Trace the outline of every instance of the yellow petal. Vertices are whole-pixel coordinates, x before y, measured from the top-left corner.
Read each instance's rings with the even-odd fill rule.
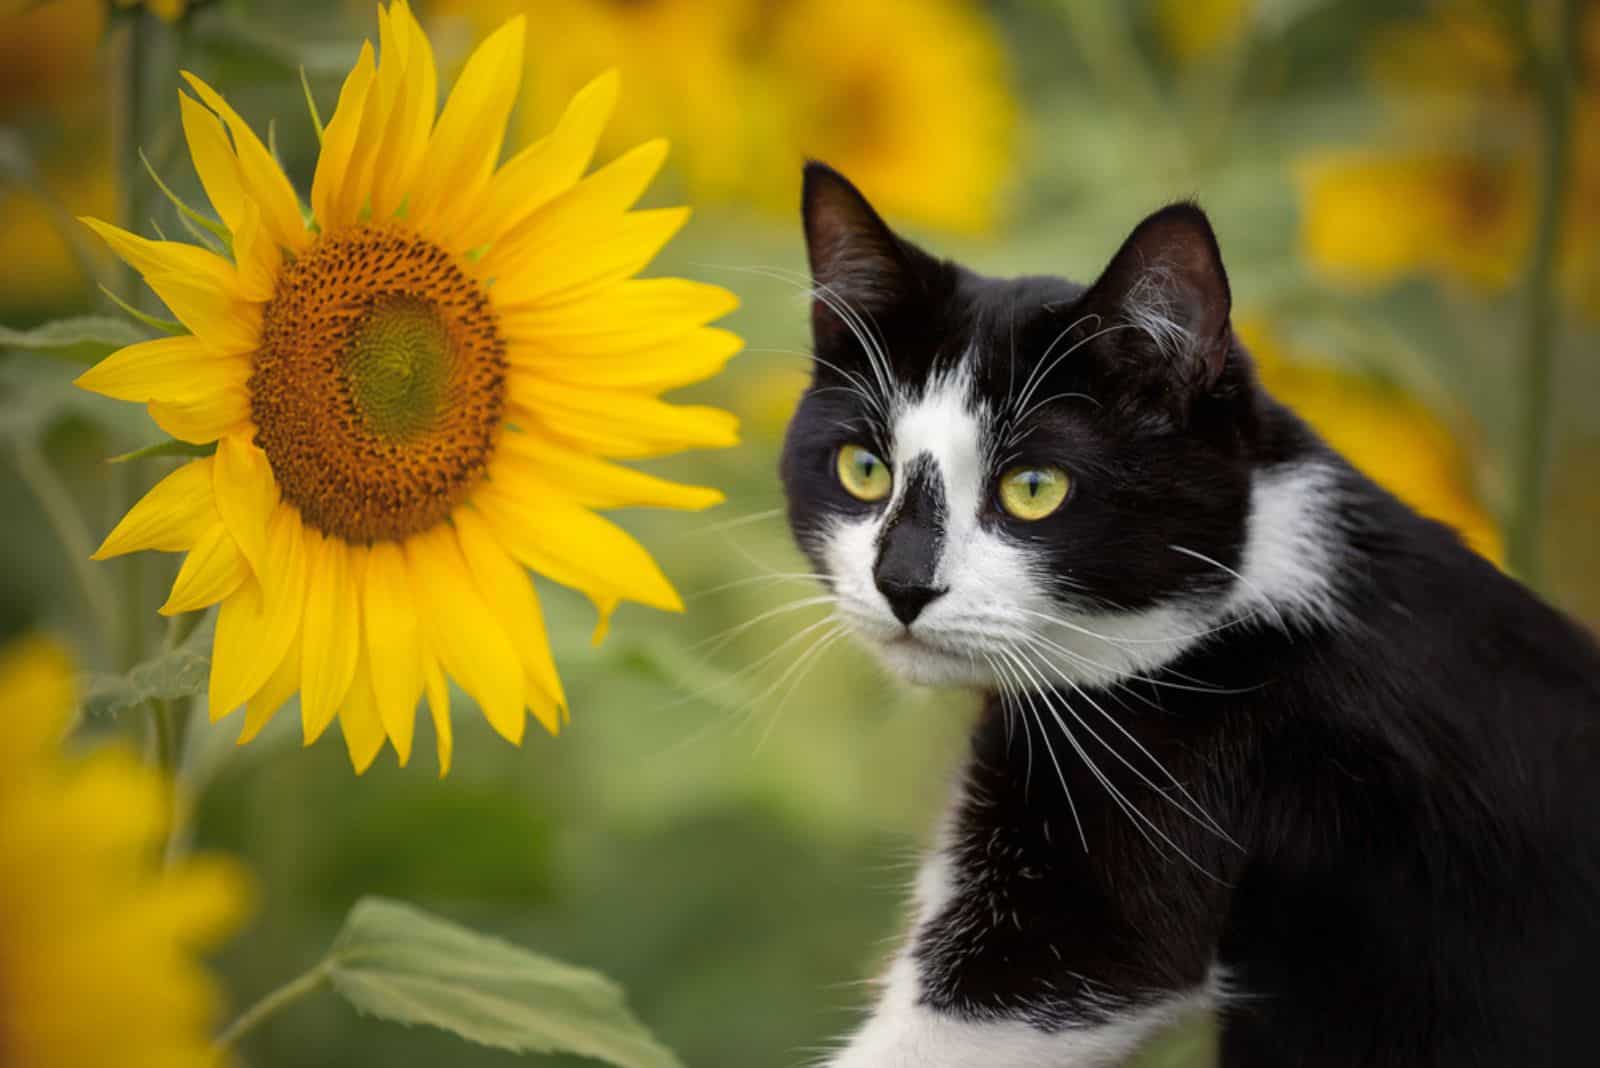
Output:
[[[139,402],[157,401],[192,402],[230,387],[242,389],[251,373],[249,360],[241,356],[219,356],[214,354],[195,336],[184,335],[153,339],[128,346],[113,353],[77,378],[75,384],[84,389],[121,400]]]
[[[412,191],[411,211],[418,226],[429,226],[439,233],[453,232],[452,222],[477,210],[477,202],[500,155],[506,123],[520,86],[526,18],[516,15],[483,41],[468,59],[440,115]]]
[[[279,501],[279,492],[265,453],[245,438],[229,436],[219,442],[212,469],[214,501],[218,512],[253,569],[259,574],[266,565],[267,529]]]
[[[585,355],[610,355],[625,353],[675,340],[738,308],[738,297],[722,287],[675,278],[632,279],[573,300],[512,306],[502,300],[499,305],[501,328],[514,348],[524,341],[542,343]]]
[[[80,220],[105,241],[117,255],[147,279],[159,275],[174,275],[196,287],[214,290],[231,298],[255,300],[264,300],[270,297],[270,290],[264,293],[246,292],[232,263],[205,248],[181,242],[149,239],[97,219],[85,217]]]
[[[656,139],[637,146],[585,178],[503,237],[508,262],[518,262],[524,257],[542,250],[570,245],[575,237],[612,224],[635,204],[659,172],[669,152],[668,141]],[[497,256],[500,250],[494,250],[490,256]]]
[[[519,744],[525,728],[523,672],[517,652],[476,589],[451,529],[440,527],[407,541],[404,553],[414,586],[424,606],[423,618],[430,647],[437,653],[445,668],[477,702],[493,728],[509,740]]]
[[[363,654],[354,679],[339,714],[340,723],[355,773],[361,775],[368,769],[381,751],[385,737],[384,729],[378,713],[372,687],[371,667]]]
[[[182,75],[208,108],[218,114],[232,135],[241,178],[249,197],[258,206],[265,229],[279,245],[297,252],[303,249],[310,240],[293,187],[268,149],[243,120],[214,89],[186,70]]]
[[[604,354],[578,354],[567,350],[559,343],[547,344],[529,341],[508,351],[508,359],[527,368],[535,378],[517,380],[520,386],[535,380],[550,380],[583,387],[654,393],[700,382],[718,373],[743,347],[743,339],[729,331],[704,326],[663,344]],[[525,406],[532,406],[534,398],[522,398]]]
[[[180,321],[210,349],[219,356],[251,352],[260,345],[261,305],[243,300],[206,282],[201,282],[190,276],[170,272],[145,276],[146,283]]]
[[[360,203],[348,209],[347,172],[362,124],[362,118],[375,73],[374,55],[370,43],[364,42],[357,62],[344,82],[334,113],[324,130],[320,154],[313,180],[311,199],[314,216],[324,232],[354,222]]]
[[[97,560],[148,549],[169,552],[191,549],[218,519],[212,488],[212,457],[205,457],[187,463],[168,474],[146,493],[111,531],[94,555]]]
[[[210,690],[211,719],[219,719],[259,692],[283,659],[291,640],[299,630],[304,599],[306,562],[299,517],[288,505],[278,505],[269,524],[265,566],[221,605],[214,640]]]
[[[237,159],[223,125],[210,110],[193,98],[179,91],[181,120],[193,164],[210,203],[230,232],[237,232],[247,198]]]
[[[588,167],[600,136],[615,107],[620,81],[617,71],[611,70],[594,79],[573,98],[552,133],[514,156],[492,176],[479,209],[453,241],[459,249],[472,249],[494,242],[574,184]]]
[[[289,644],[278,664],[263,686],[248,700],[244,725],[236,743],[242,745],[254,739],[298,689],[301,675],[300,648],[302,643],[297,632]]]
[[[364,582],[362,612],[369,663],[379,666],[372,679],[379,716],[403,767],[409,761],[414,733],[416,707],[424,686],[422,637],[411,583],[402,551],[392,542],[377,542],[370,547]]]
[[[522,564],[556,581],[582,591],[606,613],[622,598],[673,611],[682,611],[682,601],[646,550],[620,527],[578,506],[554,497],[535,502],[510,496],[489,482],[473,500],[495,531],[497,538]]]
[[[448,774],[451,764],[453,749],[453,735],[451,722],[448,684],[437,662],[430,656],[424,663],[424,676],[426,693],[436,737],[436,744],[441,778]]]
[[[659,208],[652,211],[633,211],[610,222],[597,223],[580,234],[576,231],[556,244],[520,247],[514,254],[496,257],[492,251],[484,257],[480,273],[494,279],[495,301],[508,307],[526,303],[568,300],[611,286],[642,271],[689,220],[689,208]]]
[[[282,251],[265,229],[260,212],[254,202],[246,200],[238,226],[233,232],[233,250],[235,262],[247,291],[262,290],[273,293],[282,263]]]
[[[493,476],[499,489],[509,495],[529,499],[548,495],[552,490],[587,508],[601,509],[642,506],[698,510],[720,503],[725,496],[715,489],[679,484],[605,461],[591,455],[529,433],[507,432],[501,438],[501,449],[494,461]]]
[[[149,413],[158,426],[170,436],[192,444],[207,444],[229,436],[242,437],[248,432],[250,415],[248,395],[243,387],[224,389],[205,399],[193,402],[151,402],[148,406]]]
[[[531,414],[537,425],[576,444],[579,448],[608,457],[637,458],[660,455],[689,448],[730,446],[738,442],[738,420],[729,413],[711,407],[674,405],[649,395],[574,387],[541,378],[515,365],[508,374],[508,397],[513,408]]]
[[[175,580],[167,601],[158,609],[161,615],[175,615],[206,608],[231,595],[251,576],[251,571],[236,543],[218,517],[211,529],[190,551]]]
[[[354,676],[360,643],[359,589],[353,580],[350,551],[342,539],[326,537],[309,527],[304,532],[308,562],[308,576],[303,619],[301,662],[301,704],[305,743],[309,745],[324,731],[340,708]]]
[[[565,695],[550,649],[546,630],[535,591],[526,573],[498,542],[485,520],[469,507],[457,510],[453,520],[463,555],[480,591],[507,635],[513,639],[526,676],[532,687],[528,702],[535,715],[552,734],[559,732]]]
[[[425,153],[436,106],[437,88],[431,49],[405,4],[394,4],[386,11],[380,7],[380,47],[376,91],[386,117],[383,130],[376,136],[371,182],[372,217],[379,220],[392,217],[405,199]]]

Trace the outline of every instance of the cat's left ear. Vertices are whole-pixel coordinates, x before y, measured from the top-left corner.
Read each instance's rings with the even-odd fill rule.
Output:
[[[813,325],[819,335],[829,334],[849,326],[839,314],[835,301],[856,314],[876,316],[895,308],[915,292],[920,283],[920,266],[928,257],[892,231],[859,190],[841,174],[821,162],[809,162],[804,169],[802,212],[809,263],[817,297],[813,306]]]
[[[1092,329],[1107,332],[1107,344],[1140,360],[1157,373],[1178,376],[1182,384],[1208,390],[1222,376],[1232,339],[1230,324],[1231,294],[1215,235],[1204,212],[1195,204],[1184,202],[1161,209],[1140,222],[1078,307],[1099,317]]]

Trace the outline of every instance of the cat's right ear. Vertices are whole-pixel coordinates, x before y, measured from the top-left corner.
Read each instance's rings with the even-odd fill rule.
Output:
[[[814,289],[813,326],[820,338],[850,329],[838,305],[857,315],[877,315],[899,304],[917,285],[916,261],[923,255],[895,234],[851,181],[827,165],[812,161],[805,166],[802,197],[803,222]]]

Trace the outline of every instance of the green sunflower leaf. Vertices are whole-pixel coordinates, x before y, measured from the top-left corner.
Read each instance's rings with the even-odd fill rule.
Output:
[[[681,1061],[657,1042],[627,1008],[622,991],[604,976],[530,952],[497,938],[482,935],[399,902],[370,897],[355,904],[324,966],[334,987],[362,1013],[408,1025],[422,1024],[447,1030],[469,1041],[515,1052],[578,1054],[624,1068],[681,1068]]]
[[[122,675],[101,674],[90,676],[85,685],[84,715],[91,718],[111,718],[152,700],[172,700],[204,694],[207,689],[210,670],[210,651],[214,625],[212,615],[208,615],[183,642],[139,664]]]
[[[91,363],[118,349],[147,339],[149,335],[130,322],[117,317],[89,315],[55,320],[30,329],[21,330],[0,326],[0,349],[11,349],[46,354],[75,362]]]
[[[212,455],[215,451],[215,444],[199,445],[170,438],[138,449],[107,458],[106,463],[118,464],[136,460],[171,457],[194,458]]]

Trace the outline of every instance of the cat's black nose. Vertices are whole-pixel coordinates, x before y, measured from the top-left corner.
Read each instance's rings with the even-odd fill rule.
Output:
[[[913,584],[902,584],[879,577],[877,584],[880,591],[888,602],[893,613],[902,623],[908,626],[916,619],[925,607],[945,591],[930,586]]]

